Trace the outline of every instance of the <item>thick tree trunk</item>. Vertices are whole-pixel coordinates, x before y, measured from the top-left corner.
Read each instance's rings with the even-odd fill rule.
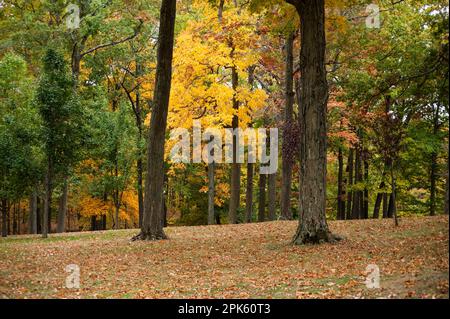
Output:
[[[334,238],[329,231],[326,219],[326,155],[327,145],[326,112],[328,96],[328,88],[325,65],[325,15],[324,0],[309,1],[305,0],[289,0],[296,8],[300,16],[301,36],[300,68],[301,80],[301,96],[299,108],[300,142],[300,152],[299,211],[299,225],[293,240],[294,244],[317,243],[334,240]]]
[[[268,219],[271,220],[275,220],[276,218],[276,173],[274,173],[268,175]]]
[[[285,127],[291,127],[293,120],[293,105],[294,101],[293,80],[293,54],[294,32],[290,32],[286,39],[285,50],[285,100],[285,111],[284,109],[285,117]],[[293,160],[287,151],[287,147],[284,147],[282,154],[282,174],[281,197],[280,201],[281,211],[281,218],[288,220],[292,219],[292,214],[290,204]],[[287,135],[289,133],[285,131],[283,135],[283,143],[288,143],[289,139]]]
[[[247,174],[246,195],[246,204],[245,219],[247,223],[248,223],[252,222],[253,210],[253,183],[254,167],[253,163],[247,163]]]
[[[233,134],[233,162],[231,165],[230,195],[229,211],[228,218],[230,224],[237,224],[237,212],[239,208],[240,192],[240,165],[237,161],[238,143],[239,143],[237,135]],[[239,102],[236,97],[237,92],[238,80],[238,74],[235,66],[232,69],[232,85],[234,93],[233,98],[233,109],[238,110],[239,106]],[[237,115],[233,115],[232,122],[232,130],[238,128],[239,121]]]
[[[215,222],[214,216],[215,216],[214,204],[215,190],[215,183],[214,179],[215,169],[215,163],[211,161],[208,165],[208,224],[212,226]]]
[[[265,219],[265,211],[266,201],[265,197],[266,193],[266,174],[259,174],[259,192],[258,211],[258,221],[262,223]]]
[[[353,148],[350,148],[349,153],[347,167],[348,176],[348,180],[347,189],[348,189],[347,194],[347,200],[346,215],[346,219],[351,219],[352,217],[352,202],[353,192],[351,189],[353,185],[353,169],[354,171],[353,162],[353,154],[354,152]]]
[[[68,179],[67,175],[64,179],[63,190],[63,192],[59,200],[58,220],[57,221],[57,232],[60,233],[65,232],[65,227],[67,211],[68,197]]]
[[[29,226],[28,233],[31,234],[36,234],[37,232],[37,204],[38,206],[37,199],[37,193],[35,189],[30,196],[29,215]]]
[[[162,0],[160,15],[160,21],[156,76],[152,114],[148,139],[147,158],[147,173],[145,186],[144,205],[144,211],[141,232],[135,239],[151,240],[164,239],[166,238],[162,225],[161,220],[163,216],[164,162],[164,155],[165,135],[171,83],[174,34],[175,19],[176,13],[176,0]]]
[[[344,220],[345,218],[345,188],[343,174],[343,154],[342,149],[343,148],[339,147],[338,154],[338,186],[337,207],[337,219],[340,220]]]

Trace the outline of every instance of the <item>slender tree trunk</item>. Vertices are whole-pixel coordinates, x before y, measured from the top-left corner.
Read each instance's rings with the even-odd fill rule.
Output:
[[[353,201],[352,214],[352,219],[357,219],[360,217],[361,205],[360,207],[361,202],[360,198],[361,192],[360,190],[354,190],[353,193],[353,198],[352,203]],[[360,171],[361,163],[360,150],[356,148],[355,165],[355,184],[357,184],[361,181],[360,176],[361,178]]]
[[[7,228],[8,223],[8,219],[7,204],[7,200],[3,198],[1,201],[2,215],[2,237],[7,237],[8,233],[8,226]]]
[[[446,195],[444,209],[444,214],[449,214],[449,176],[448,165],[449,163],[447,161],[447,165],[446,182]]]
[[[346,215],[346,219],[352,219],[352,202],[353,192],[351,189],[353,185],[353,169],[354,171],[353,162],[354,152],[353,148],[350,148],[349,153],[347,166],[348,178],[347,190],[348,188],[347,195],[347,200]]]
[[[40,234],[42,231],[42,221],[43,203],[38,195],[37,200],[36,219],[36,224],[37,234]]]
[[[175,18],[176,14],[176,0],[162,0],[160,15],[160,24],[158,42],[157,63],[155,87],[152,114],[148,139],[147,160],[147,172],[144,199],[144,210],[141,233],[133,239],[151,240],[164,239],[166,238],[162,225],[161,220],[163,216],[163,210],[164,164],[164,152],[165,138],[171,81]]]
[[[328,94],[328,88],[325,65],[325,13],[324,0],[309,1],[303,0],[289,0],[296,8],[300,16],[301,36],[300,68],[301,80],[301,94],[299,110],[300,140],[299,145],[300,149],[299,214],[300,215],[298,228],[293,240],[294,244],[317,243],[325,241],[331,241],[335,239],[329,231],[326,219],[326,163],[327,139],[326,118]]]
[[[369,215],[368,210],[369,212],[369,196],[368,189],[367,185],[369,176],[369,165],[367,159],[366,161],[367,151],[364,151],[364,162],[363,160],[364,168],[364,182],[365,184],[363,194],[363,218],[368,219]]]
[[[92,215],[91,218],[91,231],[93,231],[97,230],[97,222],[96,215]]]
[[[280,203],[281,209],[281,218],[288,220],[292,219],[292,214],[290,204],[292,177],[292,173],[293,159],[289,157],[288,149],[289,145],[287,145],[290,137],[286,136],[291,132],[285,130],[283,137],[283,144],[287,144],[283,147],[282,158],[282,174],[281,197]],[[293,80],[293,54],[294,32],[290,32],[286,39],[285,50],[285,101],[285,128],[290,128],[293,123],[293,105],[294,101]]]
[[[390,168],[391,176],[392,194],[391,193],[392,201],[392,215],[394,218],[395,226],[398,226],[398,222],[396,204],[396,183],[394,169],[394,164],[392,160],[391,162]]]
[[[274,173],[268,175],[268,219],[271,220],[275,220],[276,218],[276,173]]]
[[[215,216],[214,208],[215,186],[214,176],[215,170],[215,164],[212,160],[208,165],[208,224],[212,226],[215,222],[214,216]]]
[[[64,179],[63,190],[63,192],[60,198],[59,203],[58,217],[57,224],[57,232],[60,233],[65,232],[65,227],[67,211],[68,193],[68,178],[67,175]]]
[[[246,217],[246,222],[248,223],[252,222],[253,208],[253,183],[254,167],[253,163],[247,163],[247,174],[246,195],[246,213],[245,211]]]
[[[259,222],[263,222],[265,219],[265,211],[266,201],[265,197],[266,191],[266,174],[259,174],[259,190],[258,219]]]
[[[338,152],[338,186],[337,207],[337,219],[340,220],[344,220],[345,218],[345,189],[343,177],[343,156],[342,147],[339,147]]]
[[[228,219],[230,224],[237,224],[237,212],[239,208],[240,192],[240,165],[237,161],[238,154],[238,143],[239,143],[237,134],[233,134],[233,162],[231,165],[230,195],[230,199]],[[236,110],[239,108],[239,102],[236,97],[237,92],[238,80],[238,74],[235,66],[232,69],[232,85],[234,94],[233,97],[233,109]],[[233,115],[232,122],[232,130],[238,128],[239,121],[237,115]]]
[[[383,201],[383,195],[384,195],[381,191],[377,193],[377,195],[376,199],[373,213],[373,217],[374,219],[378,219],[379,217],[379,213],[382,201]],[[384,189],[385,185],[384,181],[383,180],[380,184],[379,189],[380,190]]]
[[[47,238],[50,231],[51,225],[50,221],[51,219],[51,204],[53,185],[52,186],[53,170],[53,164],[52,159],[48,158],[48,164],[47,171],[45,179],[45,192],[44,207],[41,221],[43,222],[41,227],[42,231],[42,237]]]
[[[30,197],[30,201],[29,224],[29,234],[36,234],[37,232],[37,205],[38,207],[37,198],[37,193],[34,189]]]
[[[437,161],[437,152],[433,151],[431,155],[430,179],[430,216],[434,216],[436,213],[436,190],[437,168],[438,168]],[[437,106],[434,114],[433,125],[433,135],[436,136],[438,132],[439,124],[439,109]]]
[[[382,215],[383,213],[383,218],[388,218],[389,204],[390,196],[387,192],[383,193],[383,204],[382,206],[383,210]]]

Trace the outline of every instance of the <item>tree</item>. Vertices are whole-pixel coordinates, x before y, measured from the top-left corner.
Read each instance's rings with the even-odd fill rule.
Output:
[[[156,77],[150,128],[148,139],[147,160],[147,174],[145,186],[144,205],[144,212],[142,225],[140,234],[137,235],[136,239],[149,240],[166,239],[161,222],[164,208],[163,202],[164,166],[164,154],[165,136],[171,84],[173,47],[176,10],[176,0],[162,0],[160,15],[159,40],[158,47]]]
[[[43,121],[44,129],[45,152],[46,160],[45,189],[44,209],[42,219],[42,235],[45,239],[50,230],[48,221],[51,215],[51,204],[54,179],[56,174],[63,172],[67,169],[67,165],[72,161],[75,156],[76,148],[75,138],[79,128],[76,122],[72,118],[76,113],[77,109],[74,94],[73,80],[67,71],[67,67],[62,55],[53,49],[48,49],[43,59],[43,73],[37,89],[36,96],[39,107],[39,111]]]
[[[328,96],[328,89],[325,66],[325,9],[323,0],[312,1],[302,0],[288,0],[287,2],[294,5],[300,17],[301,42],[300,63],[300,77],[301,92],[299,110],[300,140],[300,172],[299,225],[293,240],[295,244],[317,243],[335,240],[328,229],[325,212],[326,204],[326,111]]]

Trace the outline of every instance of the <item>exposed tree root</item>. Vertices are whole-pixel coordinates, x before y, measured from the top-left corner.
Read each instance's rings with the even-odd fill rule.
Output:
[[[152,241],[157,240],[161,240],[168,239],[167,235],[162,231],[157,234],[153,234],[149,232],[148,233],[144,233],[141,231],[140,233],[136,235],[131,238],[131,241],[144,240]]]
[[[314,232],[297,232],[297,233],[294,237],[292,243],[296,245],[315,244],[330,243],[334,243],[339,241],[343,239],[344,238],[340,236],[332,233],[328,231],[319,231],[321,230]]]

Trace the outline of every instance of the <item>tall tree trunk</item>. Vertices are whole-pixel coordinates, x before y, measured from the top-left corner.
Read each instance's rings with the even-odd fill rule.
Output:
[[[434,216],[436,213],[436,190],[437,168],[438,168],[437,161],[437,152],[433,151],[431,155],[430,179],[430,216]],[[439,109],[440,108],[436,107],[436,111],[434,112],[433,123],[433,135],[436,136],[438,132],[439,126]]]
[[[238,143],[239,143],[237,134],[233,134],[233,161],[231,165],[230,195],[229,211],[228,218],[230,224],[237,224],[237,212],[239,207],[240,193],[240,165],[237,161],[238,154]],[[238,80],[238,75],[235,65],[232,69],[232,85],[234,94],[233,95],[233,109],[238,110],[239,106],[239,102],[236,96],[237,92]],[[233,115],[232,122],[232,130],[238,128],[239,120],[237,115]],[[232,52],[235,50],[233,48]]]
[[[165,135],[171,83],[174,34],[175,19],[176,13],[176,0],[162,0],[160,15],[160,24],[158,42],[157,62],[156,77],[152,113],[150,127],[148,138],[147,161],[147,173],[145,186],[144,203],[144,211],[141,232],[135,239],[151,240],[164,239],[166,238],[162,225],[161,220],[163,216],[164,162],[164,155]]]
[[[214,174],[215,172],[215,165],[214,161],[210,161],[208,165],[208,224],[212,226],[215,222],[215,218],[214,220],[215,214],[214,206],[215,188]]]
[[[37,199],[37,191],[33,190],[32,194],[30,196],[30,202],[29,209],[30,207],[29,216],[29,231],[28,229],[29,234],[36,234],[37,232],[37,204],[38,206]]]
[[[345,188],[343,174],[343,156],[342,147],[339,147],[338,152],[338,186],[337,207],[337,219],[340,220],[344,220],[345,218]]]
[[[266,201],[265,197],[266,193],[266,174],[259,174],[259,192],[258,211],[258,221],[262,223],[265,219],[265,211]]]
[[[282,155],[282,174],[281,197],[280,203],[281,209],[281,218],[288,220],[292,219],[292,214],[290,205],[293,159],[289,157],[288,149],[289,145],[284,145],[289,143],[289,136],[290,130],[286,130],[283,133],[283,146],[284,144]],[[285,128],[291,128],[293,120],[293,105],[294,101],[293,80],[293,54],[294,32],[290,32],[286,39],[285,50],[285,108],[284,112]]]
[[[248,224],[252,221],[253,209],[253,183],[254,167],[253,163],[247,163],[247,174],[246,195],[246,208],[245,215],[246,215],[245,219]]]
[[[377,195],[374,207],[373,216],[374,219],[378,219],[379,217],[379,213],[382,201],[383,201],[383,194],[381,191],[377,193]],[[382,181],[379,186],[379,190],[380,190],[384,189],[385,185],[384,181]]]
[[[66,176],[64,177],[63,192],[59,200],[58,220],[57,221],[57,232],[60,233],[65,232],[65,227],[67,211],[68,193],[68,177]]]
[[[365,149],[364,151],[364,162],[363,160],[364,168],[364,182],[365,184],[363,194],[363,218],[368,219],[369,203],[369,196],[368,189],[367,185],[369,176],[369,164],[366,157],[368,153]]]
[[[346,219],[352,219],[352,202],[353,192],[351,189],[353,185],[353,171],[354,169],[353,164],[354,152],[353,148],[350,148],[349,153],[347,167],[348,176],[348,180],[347,189],[348,189],[347,194],[347,200],[346,215]]]
[[[91,218],[91,231],[93,231],[97,230],[97,222],[96,215],[92,215]]]
[[[53,172],[53,163],[50,157],[47,164],[47,172],[45,178],[45,190],[44,207],[42,216],[41,220],[42,224],[41,228],[42,230],[42,237],[47,238],[51,228],[51,204],[53,185],[52,186]]]
[[[387,192],[383,193],[383,199],[382,212],[383,218],[388,218],[389,204],[390,196]]]
[[[2,237],[7,237],[8,233],[8,226],[7,228],[8,222],[8,214],[7,209],[8,211],[7,204],[7,200],[3,198],[1,201],[2,215]]]
[[[329,231],[326,219],[326,163],[327,139],[326,118],[328,94],[328,88],[325,65],[325,15],[324,0],[309,1],[305,0],[289,0],[290,3],[294,4],[300,16],[301,34],[301,50],[300,54],[301,94],[299,109],[300,141],[299,145],[300,149],[299,214],[299,225],[293,240],[294,244],[316,243],[333,240],[334,238]]]
[[[276,218],[276,173],[274,173],[268,175],[268,219],[271,220],[275,220]]]
[[[444,214],[449,214],[449,172],[448,170],[449,164],[447,160],[447,165],[446,182],[446,193],[444,209]]]
[[[143,185],[143,159],[144,153],[141,146],[143,139],[143,117],[141,105],[141,99],[139,85],[136,89],[135,109],[135,113],[136,123],[138,130],[138,138],[137,142],[138,146],[138,157],[136,165],[137,165],[137,183],[138,201],[139,227],[143,226],[142,225],[143,209],[144,204]],[[141,76],[141,65],[136,60],[136,69],[135,71],[137,76]]]
[[[37,200],[36,219],[36,224],[37,234],[40,234],[42,231],[42,221],[43,203],[38,195]]]
[[[392,215],[394,218],[395,226],[398,226],[397,210],[396,205],[396,182],[395,178],[394,165],[393,161],[391,161],[390,169],[391,175],[391,180],[392,192],[391,196],[392,200]]]
[[[352,219],[358,219],[360,215],[361,208],[360,203],[361,205],[360,195],[361,197],[361,191],[359,190],[355,190],[353,191],[352,210]],[[359,148],[354,151],[356,152],[355,161],[355,176],[354,180],[355,184],[357,184],[361,181],[360,177],[361,177],[360,173],[361,161],[361,154]]]

